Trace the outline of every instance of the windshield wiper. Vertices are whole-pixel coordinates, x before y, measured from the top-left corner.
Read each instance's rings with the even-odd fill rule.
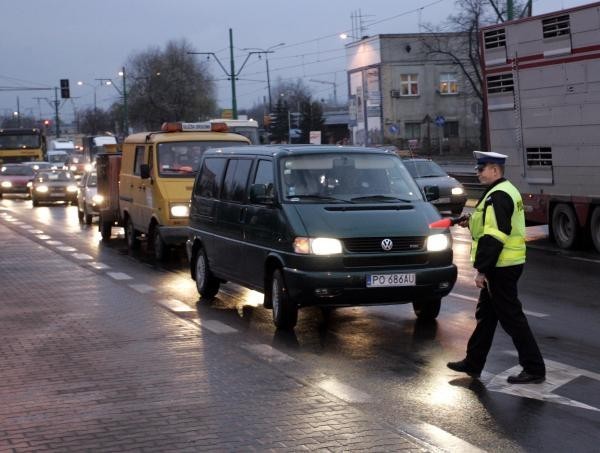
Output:
[[[396,202],[398,201],[408,203],[414,201],[412,200],[404,199],[392,196],[382,195],[370,195],[366,196],[362,196],[356,197],[351,198],[351,201],[366,201],[371,200],[375,201]]]
[[[290,199],[311,199],[328,200],[347,203],[350,203],[350,201],[343,199],[330,196],[323,195],[317,194],[299,194],[297,195],[289,195],[285,198]]]

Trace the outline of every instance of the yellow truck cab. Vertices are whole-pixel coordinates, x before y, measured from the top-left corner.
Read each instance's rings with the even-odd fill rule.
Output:
[[[144,235],[148,240],[148,249],[152,250],[157,260],[164,260],[170,247],[184,245],[188,237],[188,224],[190,200],[195,177],[199,168],[201,157],[206,149],[250,144],[249,140],[244,136],[228,132],[226,124],[178,123],[164,123],[160,132],[143,132],[130,135],[124,140],[119,176],[119,222],[124,226],[128,248],[133,249],[139,246],[140,235]]]

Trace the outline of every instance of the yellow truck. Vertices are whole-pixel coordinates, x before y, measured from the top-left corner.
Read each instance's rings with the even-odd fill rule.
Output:
[[[209,148],[220,148],[251,144],[245,136],[228,132],[227,126],[222,123],[179,123],[164,123],[160,131],[135,133],[124,140],[121,153],[101,153],[97,157],[98,193],[104,198],[99,213],[99,229],[104,240],[110,239],[113,226],[123,226],[129,250],[139,248],[141,238],[147,238],[147,247],[158,261],[164,260],[168,255],[170,248],[184,245],[188,237],[188,223],[190,199],[195,177],[203,152]]]

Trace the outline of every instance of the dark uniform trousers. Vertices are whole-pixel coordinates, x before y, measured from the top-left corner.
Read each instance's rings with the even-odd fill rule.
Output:
[[[545,375],[545,365],[539,349],[530,328],[517,295],[517,283],[525,266],[521,265],[502,267],[496,267],[486,274],[489,286],[481,290],[475,314],[477,323],[476,327],[468,342],[466,362],[475,370],[479,371],[483,369],[488,353],[491,347],[494,335],[498,322],[511,338],[517,350],[520,364],[526,372],[536,375]]]

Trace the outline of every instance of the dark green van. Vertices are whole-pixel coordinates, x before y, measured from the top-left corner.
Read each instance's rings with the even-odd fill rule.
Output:
[[[205,151],[192,193],[187,251],[192,275],[201,297],[213,297],[223,282],[230,281],[264,293],[264,306],[272,309],[276,327],[287,328],[295,327],[299,306],[354,306],[412,302],[416,316],[431,320],[438,315],[442,297],[450,292],[457,278],[449,230],[430,229],[429,224],[441,218],[438,211],[429,203],[397,155],[390,151],[370,148],[309,145],[298,146],[279,145],[222,148]],[[435,198],[435,187],[431,187],[427,198]]]

